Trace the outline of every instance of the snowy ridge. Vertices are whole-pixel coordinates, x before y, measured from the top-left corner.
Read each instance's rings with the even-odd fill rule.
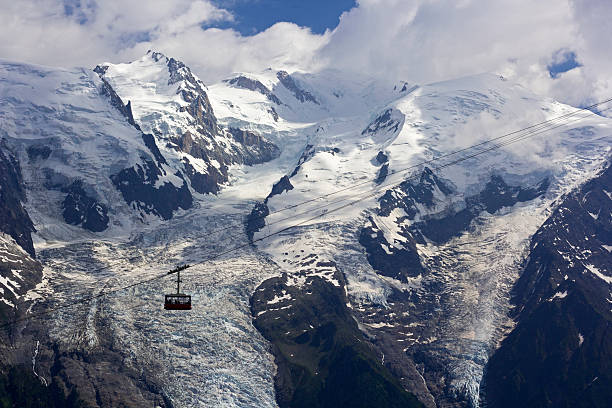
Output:
[[[64,194],[61,190],[77,180],[82,180],[90,197],[110,209],[114,224],[120,228],[130,228],[137,217],[123,200],[109,177],[121,169],[141,165],[143,156],[148,157],[149,153],[139,134],[99,91],[103,85],[95,73],[84,69],[63,70],[3,61],[0,65],[0,76],[4,86],[1,97],[5,107],[0,113],[3,124],[2,136],[19,154],[19,160],[28,190],[28,210],[40,234],[49,238],[65,238],[69,228],[64,224],[61,213]],[[76,228],[71,233],[82,235]]]
[[[164,157],[169,161],[172,168],[180,169],[189,177],[191,187],[199,193],[218,193],[220,185],[228,181],[228,167],[237,164],[251,165],[268,161],[278,156],[278,148],[258,134],[235,127],[222,128],[218,125],[216,116],[210,103],[204,83],[181,62],[156,52],[149,52],[143,58],[128,64],[100,64],[95,70],[102,78],[108,82],[124,101],[129,101],[135,120],[145,133],[154,135]]]
[[[102,64],[93,71],[81,69],[64,70],[0,61],[1,134],[19,155],[28,195],[27,209],[37,229],[35,245],[45,266],[46,285],[37,293],[40,308],[57,306],[75,293],[91,294],[160,273],[180,263],[195,263],[236,245],[245,248],[194,268],[183,276],[198,312],[189,316],[169,315],[161,309],[160,296],[172,283],[158,281],[116,294],[75,313],[65,309],[49,323],[50,337],[64,349],[91,353],[112,344],[124,353],[126,364],[149,379],[176,406],[275,406],[273,357],[264,338],[254,329],[248,299],[266,278],[286,274],[285,292],[272,293],[265,305],[269,311],[289,313],[295,299],[286,288],[308,294],[314,277],[348,294],[348,308],[385,357],[383,364],[400,367],[409,375],[397,377],[426,404],[478,405],[479,385],[488,356],[514,324],[507,318],[509,295],[534,234],[563,195],[591,178],[610,153],[612,122],[589,112],[579,114],[582,120],[442,169],[457,156],[418,167],[418,163],[575,110],[539,96],[492,73],[421,86],[403,82],[345,77],[341,72],[288,73],[271,70],[258,73],[240,73],[207,88],[183,63],[155,52],[129,64]],[[133,193],[135,185],[161,190],[189,193],[189,205],[176,205],[165,220],[151,212],[144,193],[129,202],[121,186]],[[63,222],[69,204],[107,213],[109,229],[97,232]],[[252,232],[255,240],[280,230],[290,228],[251,247],[241,227],[214,234],[216,229],[243,223],[257,199],[268,213],[263,226]],[[594,265],[586,273],[606,285],[607,272]],[[120,110],[100,90],[107,84],[121,101]],[[128,168],[143,182],[131,185],[133,178],[112,178]],[[15,288],[16,278],[3,275],[3,294]],[[453,225],[443,238],[433,234],[439,224]],[[396,274],[397,264],[405,265],[405,273]],[[310,201],[285,212],[280,209]],[[466,214],[464,223],[451,223]],[[449,367],[444,373],[431,367]],[[176,375],[165,372],[174,366]]]
[[[452,194],[435,191],[432,206],[416,205],[415,216],[409,221],[405,210],[393,209],[388,215],[372,214],[387,241],[381,248],[390,257],[394,246],[405,247],[404,229],[423,221],[461,214],[473,196],[486,199],[487,183],[496,177],[506,183],[520,187],[514,195],[532,190],[544,180],[549,180],[541,196],[526,204],[493,205],[491,215],[471,221],[468,229],[449,242],[437,243],[427,238],[418,246],[418,256],[426,271],[426,278],[419,272],[402,282],[356,267],[364,257],[349,249],[355,246],[331,231],[346,229],[347,235],[356,235],[364,213],[378,206],[376,195],[335,213],[331,211],[373,192],[379,187],[373,182],[292,210],[274,213],[280,209],[368,180],[379,179],[382,166],[387,166],[386,184],[398,183],[406,176],[419,177],[419,169],[407,174],[399,171],[423,161],[526,126],[572,112],[574,108],[539,98],[523,88],[495,75],[484,74],[459,80],[423,86],[378,108],[369,117],[329,118],[303,129],[309,144],[308,152],[289,176],[289,182],[293,188],[268,198],[266,204],[271,215],[266,218],[266,225],[254,238],[301,223],[299,227],[257,245],[269,253],[285,271],[296,274],[296,283],[304,282],[304,269],[295,269],[295,257],[301,266],[313,255],[323,253],[346,274],[351,304],[364,312],[357,314],[374,329],[390,332],[393,338],[401,332],[393,322],[410,327],[422,325],[417,331],[410,330],[407,338],[396,337],[396,345],[403,351],[420,349],[450,366],[446,373],[432,372],[426,380],[433,389],[441,376],[449,378],[447,395],[438,390],[435,399],[467,401],[474,406],[478,405],[479,385],[487,355],[513,323],[507,319],[509,291],[517,277],[530,237],[544,220],[556,199],[591,177],[599,165],[609,155],[612,132],[609,120],[588,112],[579,115],[580,121],[440,170],[435,168],[452,161],[453,157],[431,165],[435,174],[446,182]],[[413,310],[395,299],[390,307],[389,295],[396,299],[399,293],[420,297],[426,310]],[[438,328],[428,326],[422,318],[442,300],[443,306],[440,317],[445,323]],[[508,256],[499,257],[501,248],[511,248]],[[381,151],[386,157],[384,165],[377,159]],[[306,252],[294,256],[297,246]],[[471,289],[475,282],[481,282],[478,290]],[[390,315],[377,312],[388,308]],[[378,198],[387,190],[380,187]],[[461,274],[465,270],[473,271],[471,275]],[[413,317],[397,318],[405,313]],[[311,220],[316,213],[322,217]],[[406,384],[412,390],[416,384]]]

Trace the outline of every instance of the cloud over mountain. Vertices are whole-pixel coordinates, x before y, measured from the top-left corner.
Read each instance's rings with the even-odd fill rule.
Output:
[[[439,0],[359,0],[356,7],[342,14],[338,27],[321,35],[292,23],[280,22],[262,32],[247,37],[225,25],[238,17],[208,0],[162,2],[110,1],[84,0],[25,0],[18,2],[0,0],[4,11],[0,17],[0,53],[2,57],[52,65],[93,65],[101,60],[116,62],[132,60],[151,48],[182,58],[209,83],[236,71],[258,71],[270,66],[290,70],[299,69],[311,71],[327,67],[404,79],[424,83],[482,72],[496,72],[512,78],[538,92],[575,105],[584,105],[607,96],[612,85],[609,75],[612,59],[605,48],[611,33],[605,21],[612,17],[612,5],[606,1],[558,0],[529,1]],[[550,67],[558,63],[572,69],[551,74]],[[572,54],[575,64],[565,65],[558,58]]]

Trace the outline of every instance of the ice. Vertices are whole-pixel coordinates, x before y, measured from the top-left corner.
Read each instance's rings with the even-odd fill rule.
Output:
[[[194,209],[177,212],[171,221],[141,215],[125,203],[108,176],[139,161],[143,148],[141,135],[99,95],[100,79],[89,69],[62,70],[0,60],[1,134],[18,150],[28,191],[27,209],[37,228],[35,247],[45,265],[43,282],[26,296],[54,307],[78,295],[89,295],[161,274],[181,263],[198,263],[183,273],[184,290],[193,296],[194,309],[187,314],[163,311],[162,296],[173,288],[171,277],[110,295],[80,310],[59,311],[50,324],[50,336],[66,349],[95,348],[108,335],[125,356],[126,361],[160,384],[175,406],[243,406],[274,407],[274,362],[268,344],[251,324],[249,296],[264,279],[288,273],[288,283],[308,292],[307,277],[318,276],[339,287],[335,273],[345,274],[350,304],[354,309],[389,308],[388,297],[394,290],[422,293],[436,283],[444,311],[435,322],[414,322],[398,344],[399,350],[409,350],[409,344],[447,348],[454,358],[447,383],[450,390],[477,405],[480,381],[488,356],[514,323],[507,318],[509,293],[528,250],[529,240],[559,198],[593,176],[609,154],[612,129],[609,120],[588,112],[579,116],[581,120],[461,162],[452,164],[469,153],[453,154],[460,149],[574,111],[571,107],[540,97],[491,73],[410,88],[410,93],[392,90],[397,81],[344,76],[341,72],[293,73],[294,81],[320,103],[301,102],[279,81],[275,70],[243,74],[262,83],[283,102],[279,106],[258,92],[241,89],[222,81],[205,88],[219,123],[257,132],[281,147],[280,158],[254,167],[231,166],[229,180],[217,197],[194,194]],[[383,192],[409,177],[420,177],[424,163],[457,190],[450,199],[436,190],[432,209],[419,206],[419,216],[442,214],[479,191],[494,173],[510,184],[530,185],[551,176],[551,187],[543,198],[476,219],[470,231],[442,245],[418,245],[419,255],[432,272],[400,282],[374,273],[357,238],[370,214],[388,242],[387,253],[405,243],[398,222],[406,213],[396,209],[386,218],[373,213]],[[180,110],[186,104],[177,93],[185,83],[170,83],[165,60],[154,61],[149,54],[134,63],[110,65],[106,76],[146,131],[161,135],[190,129],[190,117]],[[63,193],[45,188],[43,170],[71,179],[82,178],[111,210],[111,227],[101,234],[64,224],[60,211]],[[280,177],[292,174],[307,146],[313,147],[290,181],[294,188],[267,200],[270,211],[265,228],[255,235],[256,246],[249,245],[242,224],[256,200],[263,200]],[[174,170],[184,155],[161,144],[160,149],[169,159],[161,183],[182,184]],[[44,169],[23,152],[30,144],[49,144],[55,151]],[[387,111],[399,127],[369,133],[363,131]],[[381,185],[375,183],[381,165],[375,159],[380,151],[389,157],[389,175]],[[278,308],[292,308],[289,295],[283,293],[268,302]],[[387,322],[370,324],[371,331],[394,327],[394,315]],[[204,174],[209,165],[190,156],[193,167]],[[612,278],[587,264],[592,274],[610,284]],[[412,332],[435,323],[429,335],[419,337]],[[334,267],[309,267],[310,256],[326,265],[333,261]],[[215,259],[215,254],[243,245],[240,249]],[[473,151],[486,151],[488,143]]]
[[[138,368],[153,381],[162,385],[163,391],[175,406],[250,406],[275,407],[273,380],[275,367],[266,342],[252,325],[249,304],[249,296],[261,280],[277,274],[277,268],[248,245],[224,257],[206,262],[207,258],[230,247],[237,247],[246,244],[246,236],[237,236],[230,230],[215,235],[210,233],[229,223],[239,223],[250,207],[243,205],[241,213],[227,215],[213,214],[204,206],[159,225],[145,229],[127,241],[86,242],[57,246],[39,251],[41,258],[54,278],[50,283],[54,296],[51,307],[66,301],[77,294],[97,293],[102,286],[107,290],[158,275],[187,260],[201,262],[181,273],[183,291],[192,295],[193,310],[186,312],[163,311],[163,294],[174,291],[171,277],[107,296],[81,311],[67,310],[57,313],[52,325],[51,337],[67,348],[95,348],[102,329],[106,338],[110,337],[126,356],[126,363]]]
[[[7,277],[0,276],[0,284],[2,285],[10,291],[12,292],[15,297],[18,297],[18,295],[15,291],[15,289],[17,289],[21,286],[17,282]]]
[[[566,297],[568,293],[569,292],[565,291],[563,292],[558,292],[554,294],[550,300],[551,301],[552,301],[557,298],[562,299]]]
[[[290,300],[292,299],[291,295],[287,293],[283,290],[283,295],[281,296],[276,296],[271,300],[266,303],[269,304],[274,304],[285,301],[286,300]]]
[[[10,307],[14,308],[16,306],[13,303],[8,300],[4,298],[0,298],[0,302],[1,301]]]
[[[585,265],[586,268],[597,277],[602,280],[608,284],[612,284],[612,276],[608,276],[603,274],[599,269],[594,266],[589,264],[590,265]]]

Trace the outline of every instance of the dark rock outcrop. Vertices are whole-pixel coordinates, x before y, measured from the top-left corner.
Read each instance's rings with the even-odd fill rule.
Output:
[[[388,162],[388,157],[384,152],[380,151],[379,151],[375,159],[376,159],[377,163],[382,165]]]
[[[315,97],[310,93],[302,89],[297,82],[291,75],[284,71],[277,72],[277,77],[282,85],[287,89],[292,92],[296,99],[303,103],[306,102],[311,102],[318,105],[319,103]]]
[[[370,218],[360,234],[359,242],[365,247],[369,262],[378,273],[404,281],[409,277],[414,277],[424,272],[416,248],[416,244],[426,244],[426,238],[441,245],[467,230],[472,222],[483,210],[492,214],[502,208],[512,206],[517,203],[532,200],[545,193],[549,185],[549,179],[545,179],[533,187],[508,186],[500,176],[493,175],[480,193],[465,199],[465,204],[461,209],[449,208],[436,208],[437,202],[456,193],[453,187],[435,175],[429,168],[424,168],[417,182],[413,179],[406,180],[396,187],[387,191],[379,200],[379,208],[375,210],[377,215],[387,218],[395,209],[401,209],[405,215],[397,219],[392,227],[403,238],[402,242],[388,242],[381,230],[387,225],[378,225],[374,219]],[[432,214],[422,214],[420,208],[431,210]],[[380,172],[376,182],[381,182]]]
[[[402,93],[406,92],[408,94],[419,88],[418,85],[413,85],[411,86],[408,82],[404,81],[402,81],[397,85],[395,85],[393,89]]]
[[[162,167],[162,164],[167,164],[166,160],[161,153],[155,141],[154,135],[142,133],[142,138],[146,146],[153,155],[156,160],[158,167]]]
[[[143,159],[143,163],[123,170],[110,177],[116,187],[122,194],[126,202],[133,205],[143,212],[156,214],[166,220],[172,218],[173,212],[178,209],[188,209],[192,206],[193,198],[187,185],[184,179],[181,187],[177,187],[170,182],[165,182],[157,187],[156,185],[161,174],[155,163],[147,159]],[[175,175],[182,179],[180,172]]]
[[[262,229],[266,224],[265,218],[269,215],[268,200],[275,195],[279,195],[286,191],[290,191],[294,188],[290,181],[289,177],[285,175],[278,182],[274,184],[271,191],[264,201],[256,203],[253,209],[246,219],[246,231],[249,238],[252,242],[254,234]]]
[[[415,223],[412,229],[417,230],[428,238],[437,243],[444,243],[467,230],[472,221],[483,211],[493,214],[504,207],[510,207],[520,202],[530,201],[544,194],[550,185],[547,177],[533,187],[509,186],[499,175],[492,175],[481,192],[466,199],[464,208],[457,211],[451,211],[441,217],[429,218],[424,221]],[[443,192],[449,194],[449,190]]]
[[[269,100],[278,105],[281,105],[281,102],[275,94],[258,80],[252,79],[241,75],[226,81],[230,84],[236,87],[256,91],[266,96]]]
[[[22,204],[26,199],[26,191],[23,180],[19,163],[16,157],[12,154],[4,140],[0,140],[0,231],[9,235],[25,250],[34,257],[35,252],[32,240],[31,233],[35,231],[33,223]]]
[[[5,235],[0,235],[0,300],[0,324],[9,320],[21,317],[26,309],[28,304],[23,302],[23,297],[28,291],[36,286],[42,279],[42,265],[9,238]],[[10,327],[3,327],[0,331],[0,338],[8,333],[11,333],[18,328],[9,326]]]
[[[482,394],[487,405],[493,407],[608,407],[612,398],[612,315],[609,297],[612,284],[612,196],[612,168],[609,164],[604,171],[565,198],[532,238],[529,255],[522,273],[513,290],[514,317],[518,324],[491,357],[483,381]]]
[[[468,200],[468,206],[473,207],[476,212],[480,207],[492,214],[504,207],[508,207],[512,206],[518,202],[524,202],[532,200],[546,192],[549,186],[549,181],[547,177],[536,186],[525,188],[518,186],[509,186],[499,175],[493,175],[485,187],[478,196],[473,197]]]
[[[25,149],[31,162],[39,159],[44,160],[48,159],[52,151],[50,147],[46,145],[32,145]]]
[[[143,138],[147,146],[156,158],[159,165],[165,162],[155,143],[163,142],[166,147],[188,154],[204,162],[205,166],[196,166],[187,157],[182,160],[184,167],[181,172],[190,180],[190,185],[196,192],[204,194],[215,194],[220,190],[220,186],[229,180],[228,168],[234,164],[253,165],[269,161],[279,156],[280,150],[263,136],[248,131],[234,128],[226,129],[219,125],[206,91],[206,87],[202,81],[196,77],[184,63],[173,58],[169,58],[160,53],[149,51],[148,55],[153,61],[165,63],[169,74],[168,85],[179,84],[177,94],[188,104],[180,107],[179,111],[187,114],[189,128],[176,132],[168,132],[167,128],[161,127],[152,129],[153,135],[145,134]],[[103,80],[103,93],[110,96],[111,103],[124,114],[130,123],[140,130],[140,126],[134,122],[130,101],[125,106],[105,76],[108,74],[108,67],[99,66],[94,69]],[[239,83],[247,86],[247,82],[239,81]]]
[[[419,211],[419,205],[430,209],[435,206],[434,196],[436,193],[444,195],[451,194],[453,190],[442,181],[429,169],[425,167],[418,181],[408,180],[403,182],[396,188],[387,191],[379,200],[379,207],[375,213],[382,217],[387,217],[396,209],[401,209],[406,215],[400,219],[396,220],[397,225],[393,225],[392,228],[397,228],[401,237],[403,238],[401,242],[388,242],[383,231],[388,225],[378,225],[374,218],[370,217],[366,225],[361,231],[359,238],[360,244],[365,248],[368,261],[377,273],[405,282],[411,277],[415,277],[425,272],[417,251],[416,244],[425,242],[419,230],[411,227],[410,221],[415,219]],[[377,182],[382,183],[379,175]]]
[[[316,152],[316,151],[313,145],[306,145],[302,154],[298,160],[297,164],[290,176],[291,177],[295,176],[299,171],[301,169],[301,165],[311,158],[313,157]]]
[[[338,287],[317,276],[306,278],[305,289],[288,284],[287,276],[268,279],[259,286],[251,299],[251,309],[255,326],[272,344],[272,349],[278,369],[275,378],[276,399],[281,408],[318,407],[421,407],[420,402],[411,394],[405,391],[398,382],[381,363],[376,351],[368,344],[348,309],[342,274],[337,269],[334,278],[343,283]]]
[[[191,187],[197,192],[201,194],[208,194],[210,193],[215,194],[219,192],[221,183],[225,180],[228,174],[228,168],[223,165],[220,169],[216,169],[204,173],[196,171],[196,170],[187,157],[183,157],[183,161],[185,174],[189,179]]]
[[[416,246],[416,242],[412,236],[407,234],[406,240],[400,244],[388,242],[379,226],[370,218],[370,224],[362,229],[359,238],[359,243],[365,248],[368,261],[375,271],[381,275],[390,277],[406,283],[410,277],[415,277],[423,273],[424,269],[419,257]]]
[[[252,241],[254,234],[262,229],[266,224],[265,219],[269,214],[269,209],[266,202],[257,202],[254,207],[247,217],[246,224],[246,231],[250,241]]]
[[[362,135],[369,134],[374,134],[379,132],[384,129],[387,132],[398,132],[402,123],[393,113],[397,113],[392,109],[387,109],[370,123],[362,132]],[[402,113],[397,112],[400,115]]]
[[[279,114],[277,112],[274,108],[275,107],[270,107],[268,110],[268,111],[273,118],[275,122],[278,122],[279,118]]]
[[[387,162],[380,167],[376,180],[376,184],[381,184],[385,181],[387,177],[389,172],[388,170],[389,166]]]
[[[262,136],[252,132],[236,128],[230,127],[228,131],[235,141],[241,145],[242,157],[242,163],[248,165],[253,165],[268,162],[280,156],[280,149],[275,145]]]
[[[266,201],[271,197],[273,196],[282,194],[283,192],[292,190],[294,188],[290,181],[288,176],[284,175],[278,182],[273,185],[271,192],[267,198],[266,197]]]
[[[116,109],[127,119],[128,123],[140,130],[140,127],[135,123],[133,115],[131,108],[131,104],[129,100],[127,105],[125,104],[106,79],[102,76],[99,77],[102,81],[102,85],[100,90],[100,94],[109,98],[111,105]],[[102,71],[96,67],[93,71],[100,72]]]
[[[64,219],[68,224],[75,225],[79,225],[88,230],[95,232],[100,232],[106,229],[109,223],[108,210],[106,206],[97,202],[97,201],[86,193],[80,180],[79,179],[63,190],[67,193],[62,205],[62,214]]]

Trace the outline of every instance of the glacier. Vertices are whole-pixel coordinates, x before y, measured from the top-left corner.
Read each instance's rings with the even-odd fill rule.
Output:
[[[511,329],[509,294],[527,254],[530,239],[562,196],[591,178],[611,153],[612,121],[588,111],[577,114],[570,123],[452,165],[452,161],[490,146],[436,160],[442,156],[537,123],[571,113],[576,109],[538,95],[496,74],[484,74],[426,85],[374,78],[346,77],[342,72],[288,73],[270,69],[259,73],[238,73],[219,83],[205,85],[184,64],[153,51],[129,64],[103,63],[95,70],[49,68],[0,60],[0,135],[19,156],[28,198],[25,206],[37,230],[33,237],[38,257],[44,266],[43,283],[28,293],[37,310],[53,308],[78,297],[93,295],[159,275],[180,263],[197,264],[183,273],[185,291],[193,296],[194,310],[189,314],[170,314],[161,308],[162,293],[172,290],[172,277],[109,294],[79,308],[61,309],[46,322],[49,339],[65,350],[88,352],[111,347],[120,353],[124,365],[134,368],[174,406],[277,407],[274,388],[275,362],[269,344],[253,326],[249,300],[265,279],[286,274],[291,284],[307,292],[306,277],[317,276],[336,286],[342,285],[328,266],[304,268],[309,259],[335,264],[345,277],[350,309],[362,328],[382,352],[382,365],[410,358],[415,379],[402,379],[402,386],[416,393],[427,406],[448,402],[479,406],[479,388],[487,358]],[[551,186],[538,198],[476,215],[467,228],[443,243],[426,237],[414,247],[425,272],[402,281],[376,272],[358,238],[370,218],[386,239],[385,253],[407,247],[406,229],[422,221],[440,219],[464,208],[467,199],[480,193],[493,175],[511,185],[528,188],[548,177]],[[187,186],[194,200],[191,208],[176,208],[168,220],[146,209],[146,202],[127,202],[111,179],[119,170],[143,164],[143,156],[154,158],[140,134],[151,134],[166,162],[155,185]],[[399,182],[420,177],[426,166],[449,187],[450,194],[436,189],[434,205],[417,204],[415,218],[408,220],[405,210],[396,207],[385,217],[376,212],[384,193],[396,194]],[[65,223],[62,214],[63,190],[50,185],[67,185],[78,178],[89,195],[108,209],[109,227],[100,233]],[[243,226],[255,203],[265,200],[268,210],[264,226],[250,239]],[[130,109],[137,129],[99,92],[106,82]],[[52,151],[48,158],[27,156],[30,146],[48,146]],[[214,178],[214,187],[199,189],[194,173]],[[292,188],[270,196],[273,185],[286,176]],[[49,377],[50,363],[38,357],[36,375]],[[233,135],[231,129],[254,135],[253,145]],[[446,366],[444,373],[431,369],[436,363]]]

